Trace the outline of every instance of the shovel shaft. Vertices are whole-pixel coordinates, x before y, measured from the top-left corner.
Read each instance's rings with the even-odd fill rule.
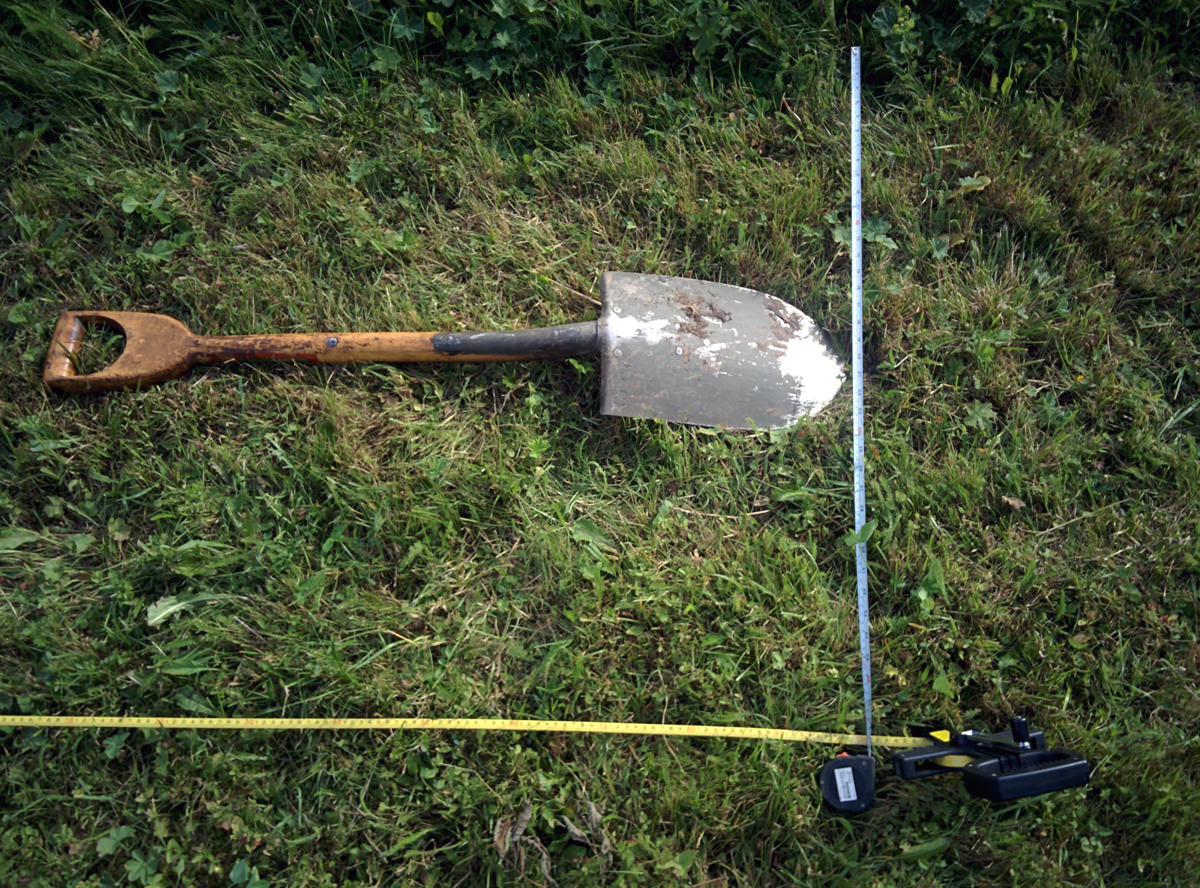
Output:
[[[211,364],[235,361],[299,360],[312,362],[339,363],[382,361],[412,361],[433,360],[431,342],[433,334],[417,332],[394,332],[390,333],[304,333],[197,337],[192,356],[196,363]]]
[[[284,359],[329,363],[392,362],[497,361],[565,357],[593,353],[598,349],[596,323],[592,321],[530,330],[470,333],[391,332],[308,333],[198,337],[193,355],[195,363],[218,363],[229,361]]]

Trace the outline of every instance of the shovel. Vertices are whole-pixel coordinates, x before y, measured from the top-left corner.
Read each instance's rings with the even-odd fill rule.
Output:
[[[682,278],[611,272],[601,278],[602,308],[598,320],[531,330],[452,333],[407,332],[278,334],[212,337],[197,336],[174,318],[159,314],[117,311],[65,312],[58,320],[44,370],[44,383],[57,391],[81,393],[143,387],[179,376],[197,364],[276,359],[334,363],[373,362],[492,361],[571,357],[599,353],[601,361],[601,411],[605,414],[735,429],[785,428],[820,410],[836,396],[843,378],[843,365],[811,318],[772,295],[736,286]],[[76,355],[90,322],[114,328],[125,337],[124,351],[113,363],[98,372],[78,374]]]

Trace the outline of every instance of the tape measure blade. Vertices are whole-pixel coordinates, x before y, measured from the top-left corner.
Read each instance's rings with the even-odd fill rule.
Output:
[[[604,722],[483,718],[249,718],[176,716],[0,715],[0,727],[92,729],[228,730],[300,731],[323,730],[364,731],[488,731],[598,734],[699,738],[718,738],[852,746],[861,746],[867,743],[866,735],[748,726],[729,726],[658,723]],[[873,738],[882,745],[897,748],[917,747],[927,742],[924,738],[896,736]]]

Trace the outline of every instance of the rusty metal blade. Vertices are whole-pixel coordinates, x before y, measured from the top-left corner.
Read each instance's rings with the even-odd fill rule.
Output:
[[[683,278],[609,272],[600,281],[603,306],[599,323],[602,370],[601,410],[606,414],[736,429],[766,429],[788,427],[820,410],[836,396],[844,377],[844,364],[829,346],[823,333],[806,314],[771,295],[742,287]]]

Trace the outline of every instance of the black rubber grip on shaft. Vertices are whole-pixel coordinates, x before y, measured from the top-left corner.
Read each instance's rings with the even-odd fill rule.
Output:
[[[558,358],[592,354],[599,351],[598,322],[589,321],[551,327],[512,331],[456,333],[439,333],[432,337],[433,348],[437,353],[448,356],[465,355],[482,355],[539,358]]]

